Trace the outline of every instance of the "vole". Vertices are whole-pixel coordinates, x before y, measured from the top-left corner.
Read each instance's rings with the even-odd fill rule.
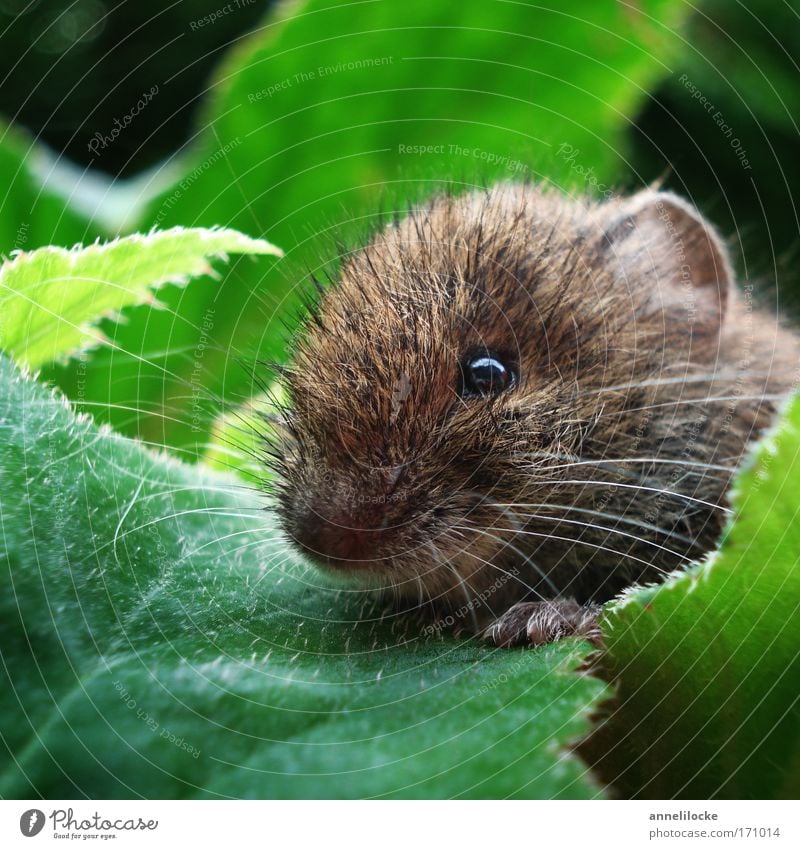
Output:
[[[545,643],[570,634],[598,640],[598,606],[632,583],[656,581],[713,548],[729,513],[725,492],[749,442],[762,432],[799,376],[800,348],[796,335],[753,305],[752,286],[737,288],[726,249],[713,227],[680,196],[652,189],[602,202],[572,197],[528,183],[505,183],[467,194],[438,196],[394,222],[342,260],[339,281],[323,291],[301,328],[285,379],[289,399],[275,458],[279,512],[286,534],[313,561],[357,580],[423,602],[435,619],[470,627],[498,646]]]

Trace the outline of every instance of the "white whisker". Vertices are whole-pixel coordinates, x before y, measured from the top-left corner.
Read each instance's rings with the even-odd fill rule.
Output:
[[[544,502],[513,502],[503,506],[515,508],[555,509],[569,512],[573,511],[610,519],[646,529],[691,545],[699,545],[696,540],[674,531],[669,530],[638,520],[612,513],[594,510],[587,508]]]
[[[654,541],[639,536],[635,534],[628,533],[617,529],[577,520],[572,520],[561,517],[553,517],[535,513],[523,514],[526,518],[553,522],[558,523],[562,522],[606,532],[610,534],[616,534],[656,548],[687,562],[691,562],[692,558],[684,554],[671,549]]]
[[[679,406],[687,404],[709,405],[721,402],[733,401],[738,402],[751,400],[764,401],[773,401],[785,399],[785,394],[764,393],[755,395],[739,395],[713,396],[702,398],[683,398],[678,400],[647,405],[641,407],[627,408],[600,414],[597,419],[607,418],[613,416],[625,416],[637,412],[667,407]]]
[[[537,484],[550,486],[555,485],[576,485],[599,486],[609,486],[632,489],[632,490],[652,492],[699,504],[729,514],[733,513],[730,509],[698,498],[669,490],[641,485],[626,484],[622,483],[604,480],[595,481],[589,480],[545,480],[543,481],[537,481]]]
[[[716,471],[733,472],[736,468],[727,466],[678,459],[656,458],[648,457],[642,458],[633,457],[615,459],[607,458],[592,460],[583,459],[558,465],[542,467],[542,471],[547,471],[568,468],[575,466],[590,465],[598,465],[622,463],[647,463],[673,465],[678,465]]]
[[[624,384],[620,384],[588,390],[578,393],[577,397],[585,397],[615,391],[680,384],[681,385],[703,383],[711,383],[718,380],[723,381],[735,380],[745,374],[751,377],[769,378],[769,372],[754,372],[747,369],[733,372],[722,372],[706,373],[699,375],[691,375],[672,378],[657,378]]]
[[[543,601],[548,600],[541,592],[533,587],[517,575],[514,574],[468,550],[464,549],[463,553],[477,560],[487,566],[499,572],[503,575],[514,580],[539,599]],[[485,534],[501,543],[505,541],[488,534]],[[473,528],[465,528],[474,532],[479,532],[481,529]],[[490,609],[491,614],[497,619],[497,615]]]
[[[469,531],[487,536],[499,543],[502,547],[501,551],[508,547],[522,559],[522,565],[528,564],[533,568],[537,576],[542,579],[555,596],[559,595],[558,589],[549,577],[532,561],[530,556],[525,554],[508,540],[500,538],[486,529],[476,527],[453,525],[452,530]],[[464,548],[463,552],[471,555],[506,574],[512,574],[493,564],[491,564]],[[541,594],[523,580],[517,576],[513,576],[516,580],[529,590],[544,598]],[[515,529],[502,529],[517,533]],[[502,530],[494,526],[494,530]]]
[[[637,557],[629,553],[625,553],[615,549],[576,538],[556,536],[551,534],[544,533],[527,530],[519,531],[503,528],[495,528],[495,530],[516,533],[526,536],[532,536],[545,539],[553,539],[591,547],[595,549],[606,551],[626,559],[631,559],[644,565],[650,569],[655,569],[664,576],[670,573],[668,571],[656,566],[650,562]],[[461,526],[453,526],[460,529],[466,529]]]

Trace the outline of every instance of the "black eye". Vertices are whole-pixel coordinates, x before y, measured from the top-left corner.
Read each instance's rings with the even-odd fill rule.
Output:
[[[496,356],[486,354],[471,357],[467,359],[462,367],[462,379],[461,394],[487,396],[496,395],[514,385],[516,380],[513,370]]]

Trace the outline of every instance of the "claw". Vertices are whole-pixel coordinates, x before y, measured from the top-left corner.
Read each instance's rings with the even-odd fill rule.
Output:
[[[601,635],[597,620],[599,607],[592,605],[583,606],[571,599],[557,599],[550,601],[517,603],[497,619],[483,634],[483,639],[503,648],[521,645],[537,646],[551,643],[566,637],[577,636],[587,639],[596,644],[600,642]]]

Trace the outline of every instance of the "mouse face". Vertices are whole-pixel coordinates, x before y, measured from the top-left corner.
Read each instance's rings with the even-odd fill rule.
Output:
[[[302,330],[285,380],[290,400],[279,448],[279,510],[287,535],[317,563],[403,594],[446,600],[480,592],[511,573],[516,592],[598,598],[637,578],[678,565],[720,529],[715,507],[729,478],[723,471],[700,492],[697,477],[669,465],[694,431],[693,459],[700,464],[741,450],[740,437],[710,436],[714,423],[675,407],[675,398],[707,397],[722,357],[730,272],[723,248],[713,232],[679,198],[651,192],[601,206],[513,183],[466,196],[437,198],[344,259],[339,282],[326,291]]]

